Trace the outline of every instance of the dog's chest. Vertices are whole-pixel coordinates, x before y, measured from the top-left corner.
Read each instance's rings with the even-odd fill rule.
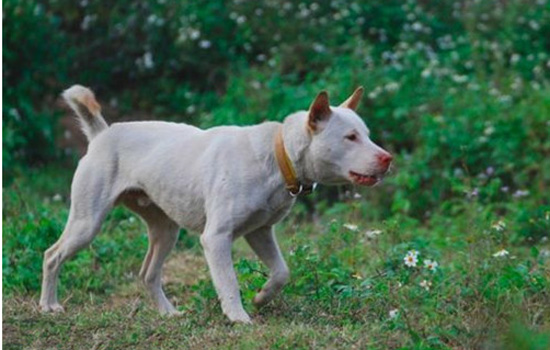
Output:
[[[236,215],[242,218],[239,223],[235,228],[237,236],[249,233],[261,227],[271,226],[274,225],[283,219],[289,212],[295,202],[294,198],[290,197],[287,192],[276,194],[268,199],[251,207],[248,207],[246,211]]]

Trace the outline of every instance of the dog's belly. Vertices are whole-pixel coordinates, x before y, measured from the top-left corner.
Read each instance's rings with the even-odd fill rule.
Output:
[[[185,197],[159,198],[149,197],[144,193],[142,198],[137,199],[137,203],[145,206],[150,205],[158,206],[167,216],[181,227],[196,232],[203,233],[206,223],[206,213],[204,209],[204,203],[201,199]],[[252,232],[261,227],[271,226],[282,220],[289,213],[292,203],[276,209],[260,209],[243,214],[237,216],[242,218],[237,226],[233,227],[234,239]]]
[[[152,204],[160,208],[164,213],[167,216],[179,226],[192,231],[203,232],[206,221],[206,215],[204,205],[204,198],[195,186],[189,185],[189,182],[173,182],[168,179],[163,179],[159,177],[152,177],[140,179],[134,186],[138,188],[144,193],[144,197],[141,201],[145,206],[149,200]]]
[[[225,207],[234,207],[231,211],[215,211],[209,215],[221,216],[216,219],[224,222],[223,227],[231,229],[235,238],[245,235],[256,230],[261,227],[271,226],[282,220],[289,212],[295,200],[288,200],[285,193],[281,197],[285,200],[278,199],[275,203],[264,202],[264,205],[259,205],[254,207],[242,206],[238,205],[234,206],[236,202],[229,199],[222,201]],[[207,215],[204,198],[198,194],[191,194],[180,189],[156,194],[151,192],[150,196],[151,200],[164,211],[166,215],[180,226],[192,231],[203,233],[206,225]]]
[[[151,196],[151,198],[166,214],[169,217],[181,227],[192,231],[201,232],[203,231],[206,223],[206,216],[204,208],[204,201],[200,198],[188,195],[179,196],[175,194],[172,196],[163,195],[157,196]]]

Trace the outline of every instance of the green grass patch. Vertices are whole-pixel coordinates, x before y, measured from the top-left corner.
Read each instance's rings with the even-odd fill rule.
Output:
[[[37,308],[43,251],[58,238],[67,216],[68,181],[60,178],[55,185],[46,181],[53,173],[71,173],[63,168],[30,173],[17,179],[12,186],[4,189],[3,264],[4,345],[6,349],[29,348],[94,348],[98,349],[141,348],[272,348],[276,349],[341,348],[399,348],[432,349],[475,348],[518,344],[516,348],[545,349],[548,343],[550,326],[550,256],[547,242],[532,246],[517,244],[516,233],[523,225],[494,215],[493,209],[477,200],[463,199],[466,209],[450,217],[441,212],[422,222],[402,215],[396,215],[383,221],[364,221],[361,214],[371,192],[363,192],[363,198],[343,200],[346,210],[325,211],[317,223],[304,222],[291,216],[277,227],[277,235],[291,271],[291,281],[273,303],[256,311],[250,301],[266,280],[267,271],[242,240],[236,242],[234,256],[245,308],[254,316],[254,326],[230,325],[222,314],[203,258],[197,235],[181,231],[180,241],[165,266],[165,290],[185,316],[178,318],[162,318],[154,310],[136,275],[147,248],[145,226],[130,211],[116,207],[104,223],[103,231],[93,243],[64,266],[61,276],[60,297],[68,312],[60,315],[41,315]],[[408,266],[403,259],[415,250],[415,266]],[[433,271],[424,264],[434,261],[438,264]]]

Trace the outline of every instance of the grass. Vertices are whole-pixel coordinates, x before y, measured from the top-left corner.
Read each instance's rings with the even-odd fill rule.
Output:
[[[198,348],[242,349],[259,348],[288,349],[361,349],[365,348],[458,349],[475,348],[546,349],[550,347],[550,260],[547,241],[530,246],[514,243],[516,224],[494,214],[494,208],[471,199],[461,199],[461,209],[452,215],[440,211],[421,221],[405,215],[395,214],[383,221],[365,220],[365,203],[381,189],[361,190],[362,199],[345,199],[343,204],[323,211],[317,221],[305,221],[297,214],[305,211],[301,203],[276,231],[292,274],[290,283],[273,303],[258,311],[251,304],[252,297],[265,281],[267,272],[242,240],[235,242],[234,257],[246,309],[253,315],[253,326],[231,325],[221,313],[197,236],[183,231],[177,246],[165,265],[165,291],[185,316],[176,318],[159,317],[136,278],[147,244],[145,228],[135,216],[121,207],[109,215],[101,233],[91,246],[65,265],[61,275],[60,297],[68,312],[56,315],[42,315],[37,309],[42,252],[56,240],[67,216],[70,170],[51,168],[19,175],[12,185],[4,189],[3,230],[3,345],[5,349],[149,349]],[[411,249],[419,252],[417,267],[407,267],[402,260]],[[425,259],[438,261],[439,266],[434,273],[422,265]],[[371,238],[364,232],[378,229],[382,233]],[[492,256],[502,248],[510,254],[502,257]],[[495,225],[500,219],[505,225]],[[421,287],[431,282],[429,289]]]

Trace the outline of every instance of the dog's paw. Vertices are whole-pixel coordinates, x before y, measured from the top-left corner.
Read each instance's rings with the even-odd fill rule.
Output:
[[[262,307],[271,301],[272,298],[271,298],[262,291],[261,290],[253,299],[253,303],[256,308],[260,308]]]
[[[232,323],[247,324],[252,324],[252,320],[249,315],[243,312],[235,315],[227,315],[227,316]]]
[[[162,316],[169,317],[177,317],[183,315],[183,311],[178,311],[173,305],[167,302],[159,306],[159,311]]]
[[[63,307],[59,303],[55,303],[53,304],[46,304],[40,305],[40,309],[42,313],[61,313],[65,311]]]
[[[169,312],[164,312],[160,314],[165,317],[179,317],[184,315],[184,311],[172,310]]]

